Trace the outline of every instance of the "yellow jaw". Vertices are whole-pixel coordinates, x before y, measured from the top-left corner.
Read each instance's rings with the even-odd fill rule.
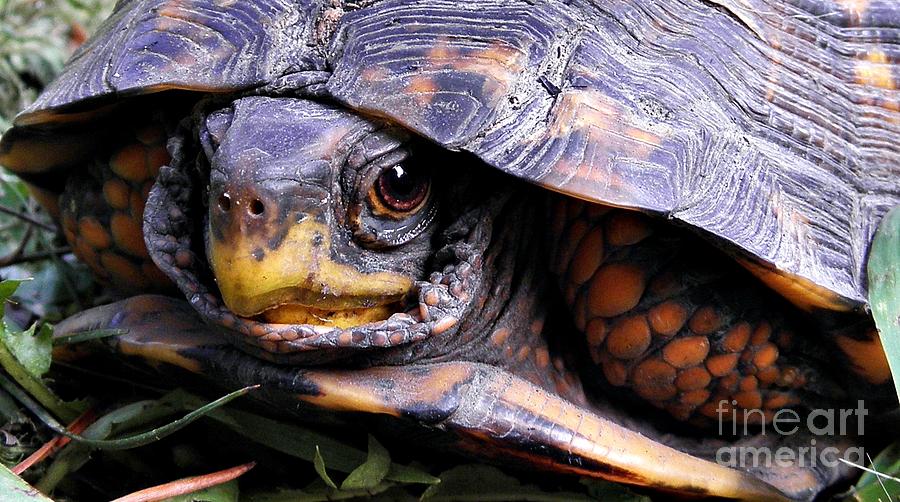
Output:
[[[263,314],[269,322],[313,324],[346,327],[386,319],[392,312],[389,305],[398,303],[412,288],[413,282],[408,276],[387,272],[364,273],[351,266],[335,262],[331,257],[331,236],[328,227],[310,218],[292,226],[278,247],[272,251],[266,245],[266,239],[246,232],[228,232],[230,238],[225,241],[216,240],[211,228],[208,249],[209,259],[223,299],[228,308],[238,315],[247,317]]]

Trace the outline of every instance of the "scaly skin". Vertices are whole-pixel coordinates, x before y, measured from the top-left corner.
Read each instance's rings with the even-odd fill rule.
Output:
[[[171,291],[174,285],[152,262],[144,244],[142,228],[145,202],[160,168],[171,160],[165,148],[166,132],[163,126],[155,121],[109,138],[109,148],[97,152],[87,164],[81,167],[79,175],[68,177],[63,193],[59,196],[60,222],[65,236],[77,257],[89,266],[98,278],[121,292],[131,294],[150,291]]]

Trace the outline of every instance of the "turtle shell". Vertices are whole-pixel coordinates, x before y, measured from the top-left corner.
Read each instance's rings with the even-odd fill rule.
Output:
[[[731,251],[744,265],[801,307],[853,310],[865,306],[865,264],[870,239],[881,217],[900,200],[900,8],[895,1],[765,0],[570,2],[486,1],[471,5],[452,0],[360,2],[324,2],[177,0],[133,0],[121,4],[99,34],[74,57],[65,72],[17,121],[0,148],[0,160],[18,172],[33,173],[61,167],[65,161],[33,153],[48,141],[66,143],[46,130],[93,120],[105,105],[121,103],[126,96],[176,89],[206,92],[230,92],[269,84],[288,74],[327,70],[326,94],[361,113],[390,119],[450,149],[469,151],[496,168],[573,197],[660,215],[694,228]]]

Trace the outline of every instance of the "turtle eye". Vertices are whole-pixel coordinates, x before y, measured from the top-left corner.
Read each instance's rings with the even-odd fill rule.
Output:
[[[430,190],[431,180],[430,172],[426,169],[415,164],[396,164],[381,171],[373,184],[370,194],[370,200],[376,208],[389,215],[396,216],[404,216],[420,208],[427,197]]]

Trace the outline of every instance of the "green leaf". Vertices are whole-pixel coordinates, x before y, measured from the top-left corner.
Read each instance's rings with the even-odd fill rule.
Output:
[[[166,502],[237,502],[239,499],[239,493],[238,480],[234,480],[188,494],[166,499]]]
[[[333,480],[329,476],[326,471],[325,463],[318,446],[316,446],[315,451],[315,456],[313,461],[315,470],[319,475],[324,482],[331,488],[336,489],[337,487]]]
[[[61,420],[67,422],[72,420],[84,409],[76,404],[64,402],[49,389],[40,378],[49,368],[52,356],[52,329],[46,324],[42,326],[36,336],[34,326],[28,330],[21,332],[10,327],[2,317],[2,310],[0,310],[0,366],[21,386],[44,407]],[[0,298],[7,299],[23,281],[8,281],[0,281]]]
[[[30,279],[20,280],[14,280],[8,279],[0,281],[0,303],[5,303],[12,295],[18,288],[21,284]],[[2,317],[4,311],[0,310],[0,317]]]
[[[393,463],[385,479],[399,483],[410,484],[425,484],[434,485],[440,483],[440,479],[427,473],[423,470],[417,467]]]
[[[888,359],[898,397],[900,397],[900,205],[889,211],[880,224],[874,238],[869,255],[868,264],[868,277],[869,301],[876,324],[879,331],[882,344]]]
[[[0,493],[4,502],[52,502],[52,500],[46,497],[15,474],[6,467],[0,464]]]
[[[341,483],[341,490],[353,490],[360,489],[364,490],[372,488],[382,482],[389,471],[391,466],[391,460],[388,451],[369,433],[368,440],[368,456],[366,462],[361,465],[349,474],[347,478]]]
[[[422,500],[434,502],[452,501],[459,502],[467,501],[486,502],[496,501],[583,502],[595,500],[583,493],[559,491],[555,492],[547,492],[534,485],[523,484],[514,477],[504,474],[500,469],[485,465],[461,465],[446,471],[439,476],[441,483],[428,488],[422,496]]]
[[[18,332],[10,329],[4,322],[0,333],[0,337],[8,349],[29,375],[35,378],[40,378],[49,370],[52,360],[52,329],[45,323],[36,332],[36,325],[32,325],[28,330]]]
[[[870,471],[865,471],[853,489],[849,499],[861,501],[894,500],[890,496],[900,493],[900,483],[895,479],[900,477],[900,443],[894,443],[879,454],[868,468],[885,476],[878,476]]]

